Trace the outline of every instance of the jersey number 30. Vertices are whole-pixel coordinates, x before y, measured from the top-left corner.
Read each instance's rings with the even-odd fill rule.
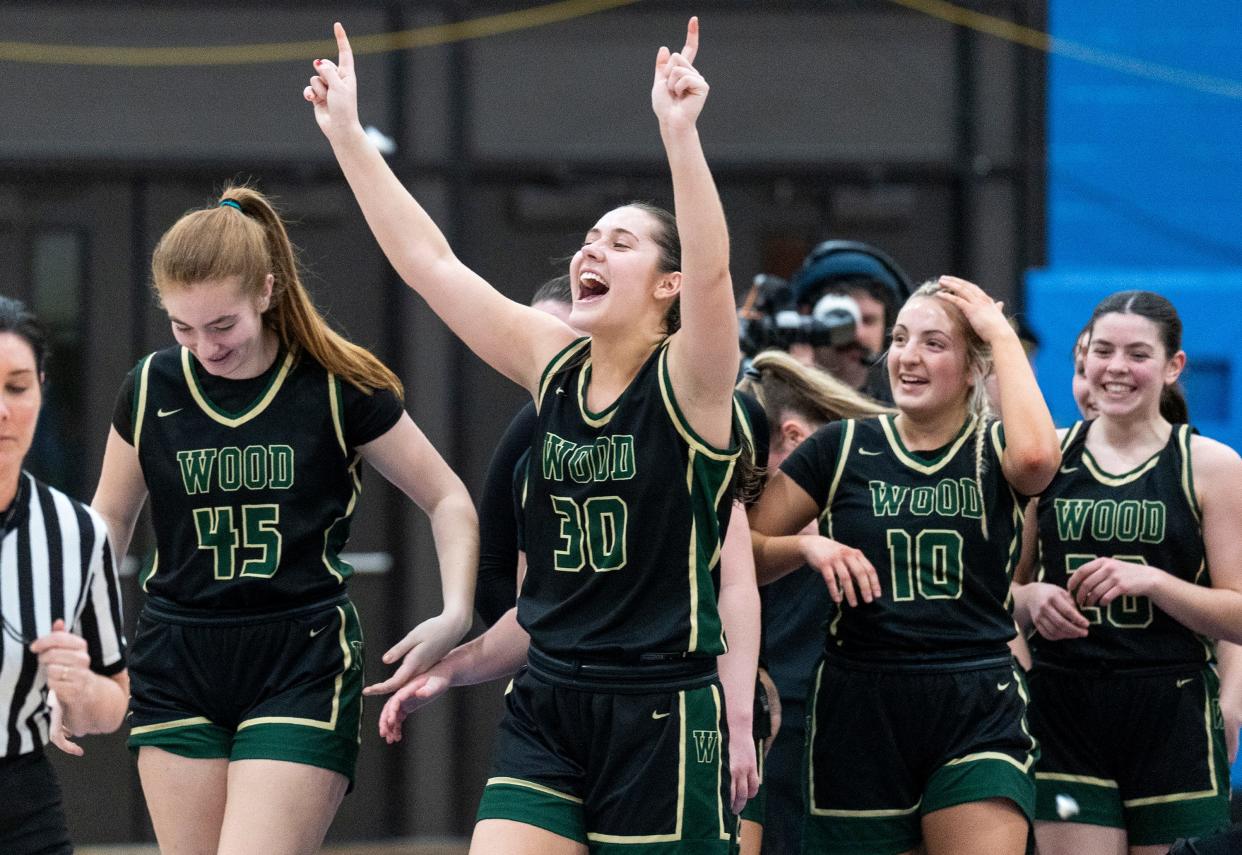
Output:
[[[626,563],[626,536],[628,509],[624,500],[616,496],[594,497],[587,499],[581,506],[571,498],[560,496],[551,496],[552,505],[560,523],[559,535],[561,547],[554,551],[554,564],[556,571],[577,572],[583,569],[588,557],[593,571],[604,572],[622,569]]]
[[[270,578],[279,567],[282,543],[282,536],[279,531],[279,506],[275,504],[240,505],[242,526],[240,547],[244,549],[258,551],[242,559],[240,577]],[[213,553],[215,580],[230,580],[236,575],[237,551],[239,544],[239,532],[234,526],[234,508],[230,506],[196,508],[193,513],[200,549],[210,549]]]

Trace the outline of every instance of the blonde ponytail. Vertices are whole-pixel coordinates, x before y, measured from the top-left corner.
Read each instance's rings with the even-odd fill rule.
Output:
[[[737,388],[757,399],[766,413],[771,435],[775,438],[785,415],[794,414],[817,427],[837,419],[869,417],[893,411],[882,404],[856,391],[824,370],[805,365],[783,351],[769,350],[755,356]]]

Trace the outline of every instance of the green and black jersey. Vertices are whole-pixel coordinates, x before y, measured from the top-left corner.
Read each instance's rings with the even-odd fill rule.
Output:
[[[140,580],[145,591],[186,608],[249,611],[278,610],[324,599],[340,592],[352,568],[340,558],[361,486],[358,446],[385,433],[401,416],[400,402],[387,390],[366,395],[328,372],[310,357],[282,351],[271,368],[261,378],[233,381],[207,375],[188,350],[175,346],[144,357],[127,379],[114,421],[119,434],[135,447],[150,497],[157,547]]]
[[[929,453],[906,450],[891,415],[870,419],[833,422],[820,429],[793,452],[781,469],[815,500],[820,509],[819,527],[822,535],[861,550],[878,572],[882,593],[873,603],[841,607],[830,625],[825,652],[875,662],[933,663],[1007,654],[1006,644],[1016,633],[1008,605],[1009,584],[1020,547],[1021,502],[1000,471],[1005,439],[999,421],[985,425],[982,460],[976,465],[976,419],[971,417],[949,445]]]
[[[1191,427],[1175,424],[1165,447],[1135,469],[1121,474],[1108,473],[1097,463],[1085,444],[1092,422],[1077,422],[1063,437],[1062,466],[1038,502],[1039,580],[1064,587],[1077,568],[1098,557],[1109,557],[1159,568],[1180,579],[1207,587],[1210,583],[1201,528],[1200,511],[1194,493],[1190,455]],[[1125,596],[1103,608],[1089,607],[1082,609],[1090,624],[1087,637],[1052,641],[1033,634],[1030,643],[1034,660],[1069,667],[1162,667],[1172,665],[1200,666],[1213,659],[1213,645],[1142,597]]]
[[[716,449],[697,436],[677,406],[669,377],[667,342],[658,346],[625,391],[604,412],[591,412],[586,403],[591,374],[590,339],[579,339],[556,356],[543,372],[538,397],[538,424],[529,459],[523,511],[528,568],[518,603],[518,617],[536,647],[554,656],[637,661],[693,655],[712,657],[726,650],[717,604],[719,557],[731,501],[730,488],[738,449]]]

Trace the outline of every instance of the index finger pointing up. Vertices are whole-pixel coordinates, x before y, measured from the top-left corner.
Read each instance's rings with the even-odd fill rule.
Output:
[[[338,49],[338,68],[342,74],[352,74],[354,64],[352,50],[347,37],[344,27],[339,21],[334,24],[334,33],[336,38]]]
[[[687,32],[685,45],[681,51],[681,54],[688,62],[693,63],[699,46],[699,24],[697,16],[693,16],[688,23]]]

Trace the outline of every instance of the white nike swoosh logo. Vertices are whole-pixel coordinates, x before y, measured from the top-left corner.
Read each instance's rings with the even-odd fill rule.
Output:
[[[173,415],[179,412],[185,408],[176,408],[178,409],[168,410],[159,409],[157,412],[157,416],[162,418]]]
[[[1191,682],[1194,679],[1192,678],[1179,679],[1181,680],[1176,681],[1176,687],[1179,688]]]
[[[656,720],[662,719],[667,717],[671,715],[671,712],[659,713],[652,711],[652,718]]]
[[[860,448],[859,453],[866,456],[878,456],[882,455],[882,452],[876,451],[871,451],[866,449]]]
[[[309,634],[312,639],[324,631],[329,628],[330,624],[315,630],[311,630]]]
[[[1077,471],[1079,467],[1075,467],[1067,468],[1062,466],[1059,471],[1064,474],[1071,474]]]
[[[1002,683],[997,683],[997,690],[1001,692],[1005,691],[1011,684],[1012,683],[1008,682]]]

